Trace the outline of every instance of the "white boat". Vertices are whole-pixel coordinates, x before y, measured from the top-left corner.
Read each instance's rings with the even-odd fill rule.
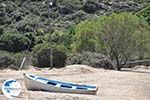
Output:
[[[52,92],[56,92],[71,93],[87,94],[96,94],[96,93],[98,89],[98,87],[89,85],[82,85],[70,83],[59,81],[55,80],[51,80],[43,77],[30,74],[25,74],[24,72],[25,84],[27,89],[30,90],[48,91]]]

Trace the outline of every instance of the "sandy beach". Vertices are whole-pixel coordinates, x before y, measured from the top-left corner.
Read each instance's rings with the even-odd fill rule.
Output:
[[[6,79],[16,79],[21,83],[22,89],[20,96],[14,100],[150,100],[150,67],[141,66],[137,66],[131,69],[123,69],[123,71],[118,71],[101,69],[91,68],[93,67],[82,65],[70,65],[72,66],[67,66],[63,68],[59,69],[51,69],[53,70],[43,69],[39,70],[34,68],[33,67],[28,70],[17,71],[11,70],[1,70],[0,73],[0,87]],[[48,92],[40,91],[28,91],[25,86],[23,75],[23,73],[28,73],[38,75],[40,75],[51,79],[55,79],[63,81],[76,83],[83,84],[95,85],[99,87],[99,88],[96,95],[77,94],[61,93]],[[0,100],[8,100],[2,93],[0,96]]]

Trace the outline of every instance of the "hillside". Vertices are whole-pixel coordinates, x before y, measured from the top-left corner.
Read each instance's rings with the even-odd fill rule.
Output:
[[[22,88],[21,95],[15,100],[57,100],[123,100],[150,100],[150,59],[150,0],[0,0],[0,85],[8,78],[17,79],[21,84]],[[42,76],[53,79],[82,84],[89,84],[98,86],[99,88],[96,95],[88,95],[60,93],[37,91],[28,91],[25,86],[23,78],[23,73],[29,73]],[[1,100],[6,100],[6,97],[0,92],[0,96]]]
[[[57,0],[52,2],[54,2],[54,6],[50,8],[50,20],[52,27],[52,29],[66,29],[72,26],[81,21],[92,18],[96,16],[102,15],[109,14],[113,12],[121,12],[130,11],[134,12],[140,10],[144,5],[142,1],[126,0],[74,0],[76,1],[68,0]],[[46,30],[48,27],[48,10],[46,0],[1,0],[0,8],[0,27],[4,29],[4,31],[17,31],[21,33],[32,32],[33,32],[40,28],[44,28]],[[148,0],[146,1],[149,2]]]
[[[1,0],[0,3],[0,68],[13,68],[17,69],[20,65],[23,58],[26,57],[28,58],[27,65],[32,65],[40,67],[49,67],[50,65],[54,67],[63,67],[69,64],[84,64],[100,68],[107,68],[112,69],[117,66],[119,71],[127,61],[132,60],[138,60],[149,59],[150,52],[150,33],[149,35],[150,27],[150,17],[149,0],[49,0],[49,2],[46,0]]]

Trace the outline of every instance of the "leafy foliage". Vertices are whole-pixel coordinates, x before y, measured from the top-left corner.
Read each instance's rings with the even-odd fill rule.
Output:
[[[75,29],[75,35],[74,37],[75,41],[73,45],[72,43],[73,50],[78,52],[87,51],[95,52],[96,50],[97,38],[96,34],[97,36],[98,29],[96,25],[95,27],[95,23],[92,21],[87,20],[87,21],[82,22],[77,25]]]
[[[60,26],[58,27],[57,28],[62,28],[64,29],[64,26],[67,24],[65,23],[67,21],[71,22],[71,25],[75,24],[74,23],[82,21],[90,18],[95,16],[95,14],[98,15],[106,14],[115,11],[125,11],[136,11],[140,8],[141,8],[140,4],[133,1],[133,6],[129,1],[131,0],[126,0],[122,1],[123,3],[117,0],[72,0],[52,0],[54,4],[53,3],[53,7],[50,10],[49,15],[50,13],[50,18],[52,26],[52,29],[56,29],[55,25],[53,24],[60,24]],[[17,1],[11,0],[2,0],[0,6],[0,26],[4,26],[4,31],[11,30],[15,30],[21,33],[32,32],[36,31],[39,27],[47,29],[48,23],[48,15],[47,0],[24,0],[26,1],[21,0]],[[65,22],[64,20],[64,16],[68,18],[65,18]],[[82,16],[81,17],[81,18],[78,17]]]
[[[95,55],[101,56],[98,53],[102,54],[106,56],[109,55],[112,61],[114,61],[117,66],[121,66],[122,62],[126,62],[129,57],[138,56],[139,59],[149,58],[150,45],[149,38],[149,27],[145,20],[149,23],[149,7],[145,8],[138,13],[139,17],[130,13],[119,13],[125,11],[130,11],[134,12],[140,9],[148,3],[149,3],[149,0],[132,0],[120,0],[122,1],[114,0],[56,0],[52,0],[54,4],[48,12],[47,4],[48,4],[46,0],[17,0],[1,0],[0,7],[0,50],[3,50],[11,52],[17,52],[17,54],[7,54],[4,58],[10,62],[15,58],[22,59],[21,53],[25,50],[33,51],[34,57],[35,65],[41,67],[48,67],[50,63],[49,58],[49,52],[51,48],[49,48],[50,39],[51,39],[53,50],[53,57],[54,61],[53,66],[64,66],[65,64],[66,54],[74,53],[68,58],[72,61],[69,61],[75,63],[83,56],[87,57],[87,59],[83,59],[80,63],[92,65],[93,67],[100,66],[100,58]],[[50,24],[51,32],[47,31]],[[116,14],[110,14],[113,12],[119,12]],[[95,60],[89,61],[90,57]],[[20,60],[14,61],[20,63]],[[85,63],[83,60],[90,62]],[[50,14],[50,18],[48,18],[48,14]],[[97,53],[89,53],[90,52],[95,52]],[[47,21],[50,19],[50,23]],[[88,53],[83,53],[87,51]],[[77,59],[73,61],[72,59]],[[111,61],[106,61],[106,63]],[[115,57],[118,56],[118,58]]]
[[[104,54],[104,55],[108,55],[111,57],[110,58],[116,67],[120,70],[123,64],[124,64],[131,58],[136,54],[136,52],[140,53],[142,57],[142,59],[144,58],[143,56],[147,54],[148,54],[149,46],[149,39],[148,39],[150,35],[148,34],[149,30],[148,29],[148,25],[144,19],[132,14],[133,13],[126,13],[116,14],[114,13],[109,16],[97,17],[96,19],[90,20],[85,21],[80,23],[76,26],[75,32],[75,36],[74,37],[76,41],[72,44],[73,49],[78,52],[87,51],[96,52],[100,52]]]
[[[137,42],[137,54],[135,54],[139,57],[137,58],[140,59],[150,58],[149,53],[150,55],[150,38],[149,40],[150,36],[149,31],[150,33],[149,28],[148,22],[147,24],[144,18],[141,18],[140,28],[139,26],[138,30],[139,29],[136,33],[135,37]]]
[[[150,6],[147,6],[147,7],[138,12],[137,11],[137,15],[141,16],[142,15],[146,20],[149,24],[150,26]]]
[[[66,63],[67,65],[76,64],[83,64],[98,68],[100,68],[113,69],[113,66],[110,61],[109,63],[109,59],[108,61],[105,56],[101,54],[97,53],[87,52],[83,52],[79,53],[71,54],[67,57]]]
[[[11,53],[4,51],[0,51],[0,69],[7,69],[8,68],[18,70],[24,57],[30,54],[29,52],[27,55],[27,52],[15,53]],[[27,60],[23,68],[21,69],[27,69],[27,66],[31,64],[32,63]]]
[[[4,32],[2,27],[0,27],[0,34],[1,36]]]
[[[40,45],[36,45],[34,48],[33,53],[33,64],[38,67],[43,67],[41,68],[46,67],[50,67],[50,49],[48,44],[38,44]],[[53,67],[58,67],[56,68],[64,67],[65,65],[66,54],[63,52],[59,51],[55,49],[53,49],[51,48],[53,52],[52,51],[53,63]]]
[[[14,66],[16,63],[15,64],[15,59],[10,55],[3,52],[1,52],[0,55],[0,69],[2,69]]]
[[[12,52],[18,52],[24,50],[28,49],[27,48],[27,44],[28,46],[29,39],[24,36],[24,35],[17,33],[7,33],[0,35],[0,49],[2,50],[6,50]]]
[[[142,25],[143,23],[147,23],[145,22],[135,15],[134,15],[131,13],[123,13],[121,14],[113,14],[110,16],[105,18],[104,22],[102,26],[101,35],[102,35],[101,38],[102,42],[106,45],[108,53],[111,59],[115,61],[116,67],[117,65],[118,70],[120,70],[123,63],[126,63],[131,56],[134,55],[135,51],[138,51],[138,47],[139,48],[143,48],[142,46],[140,47],[139,46],[137,41],[135,37],[136,36],[140,37],[140,34],[146,35],[144,33],[145,31],[146,33],[146,24]],[[137,31],[140,31],[140,29],[143,25],[142,31],[143,29],[143,33],[142,33],[137,34]]]

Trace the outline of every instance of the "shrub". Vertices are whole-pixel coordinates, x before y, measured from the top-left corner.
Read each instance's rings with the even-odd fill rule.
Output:
[[[149,24],[150,26],[150,6],[147,6],[147,7],[138,12],[137,13],[138,16],[141,16],[142,15],[146,20]]]
[[[42,67],[50,67],[50,50],[52,49],[50,49],[48,44],[38,44],[40,45],[36,45],[33,50],[33,62],[34,66],[40,67],[44,68]],[[65,66],[66,54],[63,52],[53,48],[52,50],[53,52],[52,51],[53,63],[53,67],[60,68],[58,67],[63,67]]]
[[[31,60],[32,57],[30,52],[21,52],[13,54],[14,59],[15,57],[16,65],[16,69],[19,69],[22,62],[25,57],[26,57],[26,59],[22,67],[22,69],[28,69],[28,66],[31,65],[32,65],[32,60],[31,62],[32,58]]]
[[[20,53],[17,53],[15,54],[2,51],[0,51],[0,69],[7,69],[8,68],[18,70],[24,57],[28,54],[25,53],[21,53],[23,52]],[[27,64],[31,64],[31,62],[27,61],[25,61],[29,63],[25,63]],[[28,67],[24,67],[21,69],[25,69]]]
[[[98,43],[97,33],[99,29],[97,25],[94,21],[87,20],[82,22],[77,25],[76,25],[75,29],[75,33],[74,37],[75,41],[71,46],[72,46],[73,51],[78,52],[87,51],[94,52],[96,51],[96,47]]]
[[[110,61],[106,59],[104,55],[96,53],[86,52],[81,52],[83,53],[70,54],[67,58],[66,63],[67,65],[76,64],[81,64],[88,65],[93,67],[100,68],[113,69],[113,64],[112,66],[111,62],[108,62]]]
[[[37,41],[36,40],[36,36],[32,33],[25,33],[24,35],[29,41],[28,40],[28,45],[26,50],[31,50],[34,46],[34,44],[35,46]]]
[[[18,51],[26,50],[28,45],[29,39],[23,35],[18,33],[6,33],[1,35],[0,36],[0,49],[2,50],[6,50],[12,52],[20,52]]]
[[[3,28],[1,26],[0,28],[0,34],[1,36],[4,32]]]
[[[16,63],[14,58],[10,55],[3,52],[1,52],[0,55],[0,69],[10,68],[11,67],[15,65]]]
[[[141,58],[144,58],[144,53],[146,54],[149,43],[149,38],[146,38],[150,36],[148,33],[148,28],[147,30],[148,25],[144,19],[137,17],[139,16],[134,15],[131,13],[124,13],[116,14],[114,13],[107,17],[107,16],[105,17],[99,25],[100,27],[101,25],[100,36],[99,34],[100,40],[103,44],[104,43],[107,49],[108,54],[116,66],[118,70],[122,70],[121,69],[126,62],[135,55],[136,51],[138,51],[143,54],[141,54]]]

